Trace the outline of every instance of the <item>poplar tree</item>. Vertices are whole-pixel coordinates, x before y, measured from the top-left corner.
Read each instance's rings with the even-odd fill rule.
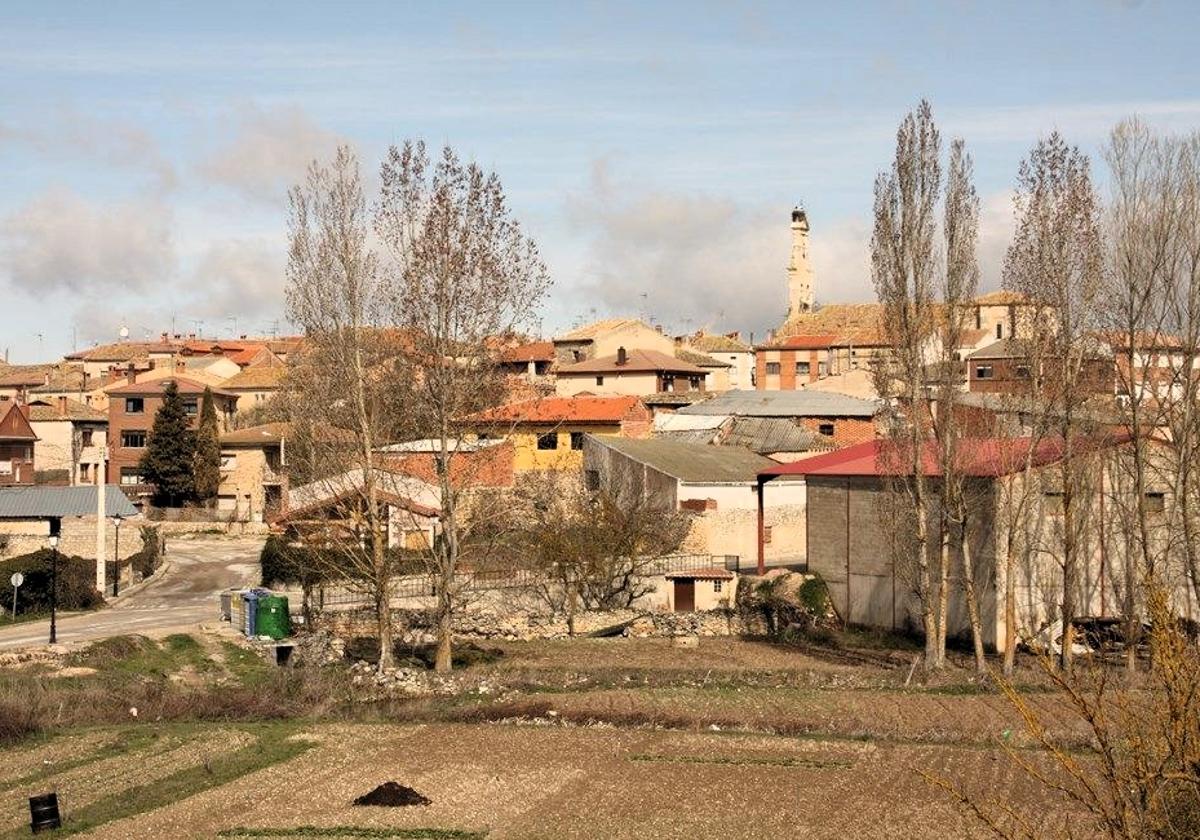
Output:
[[[195,470],[194,474],[195,494],[199,501],[207,501],[216,497],[220,479],[220,447],[218,418],[211,389],[206,387],[202,396],[198,426],[195,439]]]

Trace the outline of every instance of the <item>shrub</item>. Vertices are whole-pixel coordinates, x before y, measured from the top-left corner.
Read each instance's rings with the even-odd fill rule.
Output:
[[[162,553],[162,536],[157,527],[146,525],[139,528],[140,535],[143,543],[143,548],[138,552],[130,557],[129,562],[133,571],[141,574],[143,578],[151,576],[161,563]]]
[[[41,550],[0,562],[0,603],[12,608],[13,590],[10,581],[13,572],[21,571],[25,579],[18,593],[18,612],[44,611],[50,608],[51,572],[54,552],[50,549]],[[95,609],[103,605],[103,597],[95,588],[95,560],[59,554],[57,565],[58,580],[57,589],[57,608],[69,610]]]
[[[41,731],[41,723],[39,717],[32,704],[17,702],[6,699],[0,699],[0,746],[10,745]]]

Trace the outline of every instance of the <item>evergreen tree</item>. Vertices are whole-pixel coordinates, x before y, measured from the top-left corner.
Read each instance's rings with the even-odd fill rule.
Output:
[[[202,502],[216,498],[220,477],[220,451],[218,418],[211,389],[206,387],[201,401],[199,421],[195,439],[195,465],[194,472],[195,496]]]
[[[145,452],[140,463],[140,470],[145,481],[155,486],[154,503],[160,506],[178,506],[195,498],[195,483],[194,470],[196,450],[195,434],[191,428],[184,404],[175,381],[169,381],[164,390],[163,401],[155,416]]]

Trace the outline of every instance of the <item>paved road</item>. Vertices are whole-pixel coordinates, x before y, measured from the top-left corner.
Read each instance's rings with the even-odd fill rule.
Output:
[[[258,583],[258,557],[264,540],[257,538],[221,538],[169,539],[166,571],[140,590],[120,599],[110,607],[93,613],[72,614],[58,618],[57,636],[60,643],[92,640],[129,633],[156,635],[216,620],[218,612],[218,593],[225,588]],[[4,627],[0,618],[0,649],[47,644],[49,620]]]

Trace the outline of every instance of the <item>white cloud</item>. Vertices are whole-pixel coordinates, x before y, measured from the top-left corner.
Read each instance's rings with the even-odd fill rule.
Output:
[[[259,240],[232,240],[215,243],[200,257],[193,274],[192,286],[197,295],[191,309],[194,314],[212,318],[214,325],[233,318],[239,319],[239,332],[245,332],[260,320],[280,317],[284,309],[284,254],[282,244]]]
[[[67,189],[51,189],[27,203],[0,223],[0,260],[12,285],[37,295],[61,290],[90,293],[107,290],[142,291],[159,285],[172,274],[175,264],[170,210],[157,199],[137,199],[104,205],[91,202]]]
[[[341,140],[337,135],[321,127],[298,105],[267,109],[251,105],[238,108],[228,121],[230,135],[226,143],[201,162],[199,168],[202,175],[251,199],[276,204],[283,204],[289,187],[300,179],[312,159],[330,159]]]
[[[568,220],[591,241],[577,281],[569,284],[579,291],[575,298],[597,305],[596,312],[575,312],[576,317],[635,314],[664,318],[666,328],[680,332],[704,327],[753,331],[760,338],[782,321],[785,314],[790,207],[743,204],[724,196],[639,189],[628,183],[614,183],[603,162],[595,166],[591,191],[568,198]],[[871,225],[869,217],[823,219],[818,208],[810,208],[810,251],[813,263],[816,301],[821,304],[874,300],[869,253]],[[1011,195],[1005,191],[982,199],[978,250],[982,289],[998,288],[1003,258],[1012,232]]]
[[[640,189],[629,183],[613,183],[603,162],[595,166],[591,191],[568,198],[568,218],[576,229],[592,240],[576,286],[580,299],[597,302],[597,314],[640,313],[669,319],[665,326],[678,332],[700,328],[752,330],[759,338],[785,318],[791,206],[746,204],[725,196]],[[867,254],[870,227],[857,219],[822,222],[819,213],[809,215],[813,225],[811,242],[818,301],[825,302],[869,300],[872,295]]]
[[[168,191],[176,187],[178,179],[174,166],[162,151],[156,138],[136,123],[116,118],[101,118],[65,107],[43,121],[35,121],[20,127],[0,125],[0,140],[23,144],[40,154],[55,161],[71,157],[98,161],[106,165],[149,174],[153,179],[153,186],[160,191]]]

